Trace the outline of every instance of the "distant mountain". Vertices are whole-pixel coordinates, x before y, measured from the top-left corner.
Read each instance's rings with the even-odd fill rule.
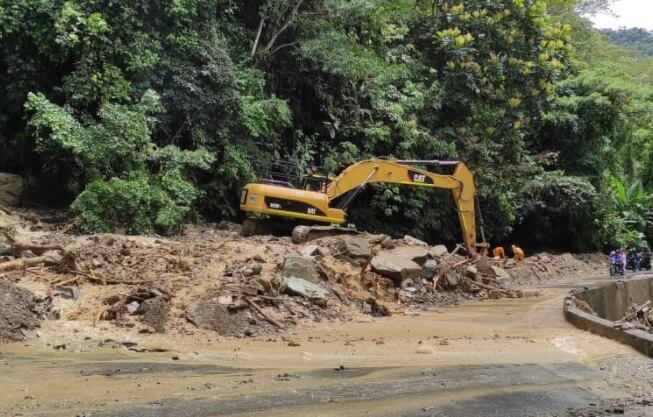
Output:
[[[613,43],[635,50],[646,56],[653,57],[653,31],[649,31],[643,28],[621,28],[616,30],[608,29],[601,29],[600,32],[608,36],[608,40]]]

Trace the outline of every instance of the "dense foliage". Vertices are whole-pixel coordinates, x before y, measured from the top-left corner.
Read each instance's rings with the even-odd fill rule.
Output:
[[[606,34],[610,42],[638,51],[643,55],[649,57],[653,56],[653,32],[647,30],[643,28],[621,28],[616,30],[607,29],[603,29],[599,32]]]
[[[584,251],[610,245],[643,242],[653,199],[624,199],[618,184],[634,184],[638,196],[653,192],[651,68],[646,59],[606,42],[578,13],[595,13],[609,6],[610,0],[499,0],[481,1],[409,0],[150,0],[138,2],[123,0],[0,0],[0,169],[27,174],[34,186],[46,184],[58,198],[68,198],[85,231],[174,232],[198,213],[210,218],[238,218],[238,187],[263,172],[269,160],[292,159],[304,170],[321,164],[334,175],[350,163],[373,156],[425,159],[461,159],[474,170],[488,239],[495,243],[518,242],[533,247]],[[351,209],[349,220],[361,228],[453,243],[461,237],[448,193],[381,185],[367,189]]]

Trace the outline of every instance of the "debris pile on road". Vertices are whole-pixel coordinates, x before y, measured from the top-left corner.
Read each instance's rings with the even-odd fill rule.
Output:
[[[653,333],[653,305],[651,300],[649,300],[639,305],[633,304],[622,318],[614,323],[614,326],[620,329],[624,330],[637,329]]]
[[[32,338],[37,335],[36,330],[39,326],[39,320],[47,318],[58,318],[56,311],[52,309],[51,301],[46,297],[39,297],[28,290],[20,287],[11,282],[0,280],[0,343],[4,342],[19,341]]]
[[[189,334],[213,331],[225,336],[246,337],[287,330],[297,325],[328,320],[352,320],[362,315],[381,316],[451,304],[470,299],[523,297],[525,293],[513,289],[513,283],[529,279],[534,265],[544,265],[552,271],[570,263],[560,257],[545,255],[519,263],[482,258],[473,260],[463,255],[461,246],[450,252],[442,245],[431,246],[410,236],[396,239],[383,235],[361,234],[324,238],[295,246],[289,237],[263,236],[241,237],[238,225],[222,221],[219,225],[191,228],[172,238],[110,234],[77,236],[66,225],[50,224],[21,213],[0,213],[0,246],[5,245],[4,257],[0,258],[0,280],[11,279],[32,290],[48,293],[64,319],[89,323],[112,322],[117,328],[145,333],[166,333]]]

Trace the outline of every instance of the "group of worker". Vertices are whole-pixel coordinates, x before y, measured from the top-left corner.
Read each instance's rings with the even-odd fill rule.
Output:
[[[521,248],[515,245],[511,245],[511,249],[513,254],[513,258],[517,261],[523,261],[525,257],[524,252]],[[500,246],[493,248],[492,254],[495,259],[505,259],[506,256],[504,248]]]

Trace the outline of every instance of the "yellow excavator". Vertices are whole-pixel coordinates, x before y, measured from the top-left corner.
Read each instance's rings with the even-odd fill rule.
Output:
[[[293,243],[300,243],[326,236],[353,232],[345,227],[321,226],[316,224],[340,225],[344,223],[347,208],[368,183],[389,183],[451,190],[458,215],[465,245],[469,254],[483,253],[487,247],[486,243],[477,243],[476,236],[475,187],[472,172],[460,161],[370,159],[353,164],[347,168],[335,178],[318,177],[318,181],[306,181],[302,188],[297,188],[288,182],[271,179],[264,179],[254,183],[247,184],[242,190],[240,207],[244,212],[268,215],[269,219],[256,219],[254,215],[243,222],[242,234],[246,236],[266,233],[270,224],[276,219],[282,223],[288,224],[288,219],[296,219],[313,225],[297,225],[292,232]],[[443,166],[453,167],[453,173],[448,175],[430,172],[417,166]]]

